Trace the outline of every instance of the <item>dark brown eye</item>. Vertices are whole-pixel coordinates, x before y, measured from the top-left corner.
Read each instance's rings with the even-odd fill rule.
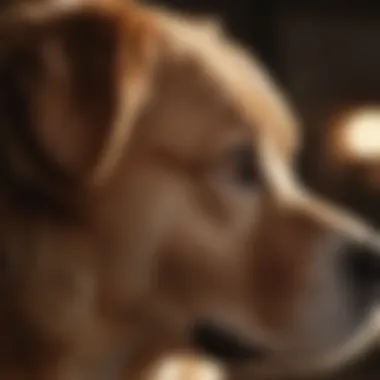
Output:
[[[254,153],[253,148],[250,144],[244,144],[236,147],[232,154],[232,157],[234,165],[234,170],[236,178],[242,185],[249,186],[255,184],[258,178],[258,171],[257,167]]]

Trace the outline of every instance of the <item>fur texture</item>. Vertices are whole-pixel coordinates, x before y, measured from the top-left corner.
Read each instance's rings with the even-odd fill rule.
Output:
[[[0,20],[0,201],[1,246],[0,378],[6,380],[129,379],[166,353],[194,351],[189,338],[196,321],[207,319],[271,353],[268,362],[290,362],[302,352],[308,364],[339,346],[369,315],[352,309],[349,280],[338,271],[337,248],[329,242],[339,234],[350,240],[368,244],[374,240],[373,231],[361,222],[312,195],[293,177],[292,162],[300,143],[296,118],[270,77],[252,55],[229,39],[216,23],[178,15],[165,10],[115,1],[60,2],[12,7]]]

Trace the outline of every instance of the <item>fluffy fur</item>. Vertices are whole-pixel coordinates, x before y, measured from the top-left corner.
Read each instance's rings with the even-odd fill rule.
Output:
[[[190,343],[191,328],[198,320],[207,319],[271,353],[268,361],[280,359],[289,363],[302,352],[310,352],[311,361],[338,346],[356,327],[349,286],[338,274],[334,260],[337,249],[328,242],[338,233],[353,241],[372,242],[374,232],[359,221],[308,193],[293,176],[292,165],[299,143],[297,120],[267,73],[248,51],[226,37],[220,25],[129,2],[114,1],[37,4],[12,8],[0,21],[0,205],[1,243],[0,378],[6,380],[37,379],[129,379],[166,353],[194,351]],[[240,151],[248,146],[250,173],[242,172]],[[328,310],[331,303],[348,314],[342,318],[339,310]],[[316,277],[316,273],[330,273],[328,277]]]

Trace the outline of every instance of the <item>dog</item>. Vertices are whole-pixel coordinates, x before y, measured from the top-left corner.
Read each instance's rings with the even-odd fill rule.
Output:
[[[374,327],[380,270],[378,233],[364,222],[311,193],[297,179],[293,166],[301,143],[298,117],[270,74],[249,50],[230,38],[220,23],[131,1],[91,0],[11,6],[0,18],[0,165],[1,245],[0,378],[5,380],[128,379],[141,377],[145,368],[171,353],[189,353],[212,358],[237,370],[248,365],[265,372],[265,368],[290,369],[336,366],[370,345],[376,338]]]

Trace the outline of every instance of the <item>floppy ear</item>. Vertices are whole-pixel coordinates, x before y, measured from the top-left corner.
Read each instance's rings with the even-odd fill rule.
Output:
[[[136,118],[144,105],[148,95],[151,68],[154,62],[154,27],[148,16],[137,5],[110,3],[106,5],[96,4],[69,9],[44,8],[33,12],[20,12],[12,19],[0,21],[0,101],[2,124],[6,122],[12,131],[28,135],[28,141],[41,156],[48,157],[51,162],[74,178],[96,182],[101,181],[109,174],[120,159]]]

